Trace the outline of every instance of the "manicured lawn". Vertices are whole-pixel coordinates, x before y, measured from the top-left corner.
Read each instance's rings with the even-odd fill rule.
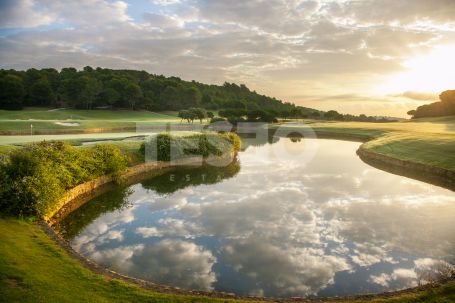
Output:
[[[158,113],[143,111],[113,110],[76,110],[70,109],[52,110],[42,109],[28,109],[20,111],[8,111],[0,110],[0,132],[18,132],[24,135],[12,136],[0,136],[0,146],[11,145],[21,145],[25,143],[46,140],[64,140],[76,144],[88,141],[120,140],[124,138],[138,135],[145,131],[152,132],[158,125],[162,126],[168,123],[181,123],[175,112]],[[306,124],[310,126],[317,132],[360,136],[371,139],[364,147],[373,151],[401,159],[424,163],[451,170],[455,169],[455,116],[447,117],[418,119],[409,121],[386,123],[348,122],[338,122],[311,120],[305,120]],[[56,122],[67,122],[80,123],[76,126],[65,126],[56,124]],[[299,125],[291,124],[281,124],[282,127],[299,129]],[[30,124],[33,124],[34,135],[30,137]],[[84,131],[100,131],[102,132],[76,134]],[[0,153],[10,150],[10,148],[2,147]],[[43,131],[51,134],[45,135],[39,135]],[[114,128],[116,132],[106,132]]]
[[[87,110],[65,109],[54,110],[46,108],[30,108],[18,111],[14,111],[0,110],[0,120],[27,120],[31,119],[36,120],[104,120],[131,121],[150,121],[159,119],[160,120],[170,120],[177,119],[177,112],[170,112],[160,113],[145,111],[117,110]]]
[[[372,151],[404,160],[408,160],[431,165],[451,170],[455,170],[455,116],[448,117],[419,119],[409,121],[389,123],[345,122],[335,122],[305,121],[317,132],[339,134],[348,134],[364,136],[370,140],[363,146]],[[295,126],[291,124],[287,124],[283,126],[298,130],[300,126]]]
[[[142,125],[150,125],[166,123],[175,123],[180,122],[176,112],[170,112],[160,113],[145,111],[115,110],[85,110],[63,109],[59,110],[45,109],[35,109],[37,108],[18,111],[12,111],[0,110],[0,134],[29,135],[31,130],[31,125],[33,125],[33,133],[38,134],[47,133],[45,134],[72,132],[80,132],[90,130],[100,131],[110,129],[128,129],[130,130]],[[59,124],[59,123],[75,123],[79,125],[70,126]]]
[[[163,294],[142,289],[136,286],[116,280],[110,280],[103,276],[94,274],[70,257],[45,234],[37,224],[13,219],[0,219],[0,301],[9,302],[234,302],[233,300],[215,299],[191,296]],[[377,299],[372,302],[455,302],[455,281],[445,285],[430,290],[402,296],[392,299]],[[348,300],[345,302],[364,302],[361,300]]]

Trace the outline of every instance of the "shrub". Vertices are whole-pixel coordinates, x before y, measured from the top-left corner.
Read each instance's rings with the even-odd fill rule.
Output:
[[[140,150],[142,154],[147,156],[148,159],[162,161],[168,161],[180,159],[193,156],[202,156],[205,158],[212,155],[216,156],[220,156],[225,153],[240,150],[240,139],[235,133],[205,133],[186,136],[173,136],[167,133],[163,133],[150,138],[141,145]]]
[[[116,147],[108,145],[98,145],[88,148],[76,148],[62,142],[42,142],[29,145],[17,151],[1,163],[0,180],[1,184],[0,197],[0,212],[22,216],[46,216],[63,196],[66,191],[77,185],[108,173],[116,179],[127,166],[127,159]]]
[[[223,122],[228,121],[224,118],[220,117],[213,117],[212,119],[211,117],[210,123],[221,122]]]

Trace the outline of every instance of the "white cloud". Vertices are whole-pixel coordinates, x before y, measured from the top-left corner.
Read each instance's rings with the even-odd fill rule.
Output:
[[[192,243],[179,240],[164,240],[148,246],[132,257],[136,273],[144,278],[157,283],[169,284],[190,289],[195,289],[210,290],[213,288],[212,284],[217,280],[215,274],[212,270],[212,267],[216,261],[216,259],[209,250],[206,250],[199,246]]]
[[[411,268],[412,269],[404,268],[395,268],[393,272],[389,274],[383,273],[379,275],[370,275],[368,282],[380,285],[385,288],[388,288],[392,283],[395,285],[395,289],[400,289],[412,287],[417,285],[417,275],[415,270]]]
[[[177,4],[181,2],[180,0],[151,0],[152,3],[156,5],[160,5],[164,6]]]
[[[262,286],[265,289],[261,291],[266,295],[279,295],[288,296],[291,294],[315,294],[319,290],[334,282],[334,278],[335,272],[351,269],[350,267],[342,257],[326,256],[320,250],[306,249],[284,249],[258,239],[250,238],[249,239],[235,240],[230,241],[227,245],[222,248],[222,256],[234,270],[245,275],[255,279],[257,284]],[[253,294],[258,290],[253,290]]]
[[[170,16],[161,14],[149,13],[145,13],[143,17],[144,21],[148,24],[147,25],[154,28],[163,29],[175,27],[181,27],[185,24],[184,23],[183,21],[173,16]]]
[[[35,4],[33,0],[6,0],[0,2],[0,28],[28,28],[51,24],[55,19],[52,13],[48,11],[44,10],[39,10]]]
[[[237,2],[216,0],[206,1],[201,0],[189,1],[163,0],[154,2],[161,10],[151,12],[144,9],[143,22],[134,21],[128,14],[128,5],[135,6],[134,2],[98,0],[68,1],[43,0],[34,2],[29,1],[5,2],[0,21],[3,27],[29,27],[52,24],[52,29],[37,31],[31,30],[1,38],[0,59],[4,68],[84,66],[89,65],[117,68],[145,69],[158,74],[172,75],[212,83],[221,83],[225,81],[245,82],[250,87],[264,93],[309,106],[346,111],[397,115],[404,116],[407,111],[419,104],[408,99],[371,94],[372,87],[385,75],[403,70],[402,62],[427,51],[439,43],[455,43],[455,26],[451,18],[455,9],[452,1],[438,0],[434,2],[418,1],[291,1],[278,0]],[[341,98],[333,102],[321,102],[315,99],[325,99],[332,95],[360,95],[368,97],[366,101]]]

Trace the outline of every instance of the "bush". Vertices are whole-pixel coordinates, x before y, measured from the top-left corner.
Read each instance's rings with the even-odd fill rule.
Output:
[[[173,136],[167,133],[163,133],[155,136],[146,141],[141,145],[140,150],[142,154],[147,156],[148,159],[160,161],[170,161],[195,156],[202,156],[206,158],[213,155],[216,156],[221,156],[226,153],[240,150],[241,140],[235,133],[205,133],[181,137],[179,136]]]
[[[62,142],[42,142],[29,145],[17,151],[1,163],[0,180],[1,184],[0,197],[0,212],[20,216],[45,216],[51,212],[56,204],[63,196],[66,191],[81,183],[86,182],[103,175],[109,174],[117,178],[127,166],[127,159],[116,147],[107,145],[98,145],[88,148],[76,148]]]
[[[212,119],[211,117],[210,123],[220,122],[224,122],[228,120],[227,119],[220,117],[213,117]]]

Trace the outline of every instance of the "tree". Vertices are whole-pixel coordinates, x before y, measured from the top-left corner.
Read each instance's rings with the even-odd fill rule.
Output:
[[[445,116],[455,115],[455,90],[448,90],[441,93],[439,97],[441,102],[436,102],[420,106],[414,111],[409,111],[408,114],[412,112],[413,118],[415,118]]]
[[[291,115],[291,111],[287,109],[286,109],[282,111],[281,110],[280,114],[284,119],[286,121],[288,117],[292,116]]]
[[[22,105],[24,96],[25,95],[25,91],[22,78],[14,75],[7,75],[0,79],[0,109],[18,110],[22,109]]]
[[[210,111],[207,112],[207,116],[209,119],[213,119],[214,117],[214,113]]]
[[[30,98],[31,100],[34,104],[43,106],[44,105],[50,105],[54,104],[55,100],[55,95],[53,91],[47,78],[48,77],[43,77],[34,82],[30,89]]]
[[[441,102],[451,103],[455,103],[455,90],[449,90],[442,92],[439,96]]]
[[[99,81],[95,79],[91,78],[87,78],[87,81],[85,86],[81,93],[81,98],[85,108],[90,110],[97,99],[102,90],[102,87]]]
[[[81,93],[86,85],[86,81],[81,77],[78,77],[74,78],[69,78],[62,81],[62,94],[68,104],[78,107],[78,106],[81,102]]]
[[[117,103],[120,99],[120,95],[114,88],[110,87],[106,87],[100,92],[99,97],[99,99],[103,100],[106,104],[112,106]]]
[[[193,108],[192,110],[181,110],[178,115],[182,120],[187,120],[188,123],[193,123],[194,119],[196,119],[197,118],[196,111],[195,112]]]
[[[161,110],[176,110],[178,109],[177,105],[179,102],[178,92],[176,88],[172,86],[168,86],[160,93],[158,107]]]
[[[195,87],[190,87],[190,88],[184,91],[184,97],[185,101],[184,102],[187,107],[196,107],[200,105],[202,97],[201,92]]]
[[[133,109],[134,111],[136,103],[141,99],[142,93],[141,88],[137,84],[130,82],[128,83],[127,83],[124,89],[124,97],[128,102],[132,110]]]
[[[324,117],[330,120],[340,120],[342,119],[342,115],[336,111],[334,110],[329,110],[329,111],[325,113]]]
[[[184,121],[182,120],[187,119],[188,115],[188,110],[181,110],[180,112],[179,110],[178,117],[181,118],[181,121]]]
[[[192,112],[197,119],[199,119],[201,124],[203,119],[207,118],[207,113],[205,109],[201,108],[192,108],[191,107],[190,112]]]
[[[176,77],[168,77],[150,74],[144,71],[126,70],[115,70],[86,66],[82,71],[71,67],[58,70],[52,68],[38,69],[30,69],[26,71],[0,70],[0,80],[10,74],[16,76],[23,80],[22,85],[25,91],[22,103],[29,106],[43,106],[56,105],[73,106],[77,108],[91,108],[95,106],[110,106],[116,108],[126,108],[156,110],[179,110],[202,107],[207,110],[231,110],[227,116],[233,116],[244,119],[247,110],[264,110],[268,112],[274,111],[279,113],[291,110],[296,107],[290,103],[285,103],[279,100],[258,94],[254,91],[249,90],[245,85],[226,83],[222,86],[201,84],[195,81],[185,81]]]
[[[408,115],[413,116],[416,114],[416,110],[411,110],[407,112]]]

